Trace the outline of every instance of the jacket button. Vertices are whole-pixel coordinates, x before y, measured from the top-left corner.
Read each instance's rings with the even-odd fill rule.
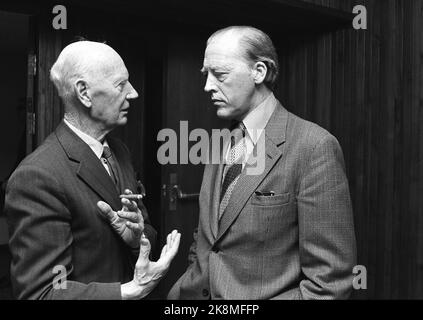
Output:
[[[204,297],[207,297],[209,295],[209,291],[207,289],[203,289],[202,293]]]

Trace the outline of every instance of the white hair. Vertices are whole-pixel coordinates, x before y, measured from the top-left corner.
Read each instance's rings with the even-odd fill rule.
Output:
[[[107,54],[109,58],[111,52],[117,55],[117,53],[109,46],[103,43],[88,41],[78,41],[67,46],[63,49],[50,71],[50,78],[58,91],[58,94],[61,98],[66,106],[70,105],[74,96],[73,86],[78,79],[85,79],[90,76],[95,75],[98,71]]]

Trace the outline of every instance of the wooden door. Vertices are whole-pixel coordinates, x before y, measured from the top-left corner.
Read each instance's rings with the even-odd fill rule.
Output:
[[[29,24],[27,62],[27,77],[26,100],[26,147],[25,149],[26,155],[30,154],[34,149],[34,142],[36,118],[34,103],[35,103],[35,83],[37,68],[37,58],[35,46],[35,19],[32,15],[29,19]]]
[[[193,233],[198,224],[198,194],[200,189],[204,167],[204,164],[192,165],[188,158],[188,164],[183,164],[184,160],[180,153],[181,143],[185,143],[185,136],[194,129],[199,128],[206,129],[210,136],[211,128],[222,128],[225,124],[217,118],[215,109],[209,101],[209,96],[203,90],[205,80],[200,71],[202,67],[204,52],[208,35],[170,34],[168,40],[167,57],[165,57],[164,81],[165,85],[164,94],[165,100],[163,104],[163,128],[173,129],[177,133],[178,141],[178,164],[170,164],[162,166],[162,192],[161,209],[162,215],[161,240],[164,241],[166,235],[174,229],[178,230],[182,233],[180,249],[170,268],[168,274],[161,284],[161,293],[165,296],[175,281],[181,276],[188,266],[188,258],[189,248],[193,241]],[[193,141],[188,144],[189,149],[198,142]],[[182,127],[187,125],[187,133]]]

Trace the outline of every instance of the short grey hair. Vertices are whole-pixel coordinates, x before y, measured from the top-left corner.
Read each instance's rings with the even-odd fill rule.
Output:
[[[240,34],[240,44],[244,50],[243,54],[246,60],[254,63],[259,62],[263,62],[267,67],[267,72],[264,83],[269,89],[273,90],[274,87],[279,74],[279,66],[277,53],[272,41],[268,35],[259,29],[249,26],[232,26],[218,30],[210,36],[207,42],[207,45],[215,38],[220,35],[229,32],[235,32]]]
[[[76,59],[76,53],[74,49],[68,46],[63,49],[55,63],[53,65],[50,71],[50,79],[56,87],[58,94],[62,99],[65,105],[71,101],[73,96],[73,85],[74,81],[83,75],[85,71],[81,63],[78,63],[78,59]]]

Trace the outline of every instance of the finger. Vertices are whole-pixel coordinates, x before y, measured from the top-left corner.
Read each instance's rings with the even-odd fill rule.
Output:
[[[164,245],[161,252],[160,257],[160,258],[166,254],[168,250],[168,246],[166,245]]]
[[[167,236],[167,240],[166,243],[169,247],[170,246],[172,235],[170,232]]]
[[[170,259],[173,259],[176,254],[178,251],[180,243],[181,235],[180,233],[176,232],[175,235],[175,237],[171,247],[169,249],[167,253],[169,256],[170,254]]]
[[[173,231],[170,235],[170,236],[174,235],[176,237],[172,238],[171,236],[172,240],[172,244],[170,241],[166,244],[167,247],[165,252],[163,258],[170,263],[171,260],[173,259],[177,252],[179,247],[181,234],[177,232],[173,233]]]
[[[142,231],[142,230],[141,226],[137,223],[135,223],[127,221],[126,224],[127,227],[131,230],[137,235],[140,235]]]
[[[124,194],[129,194],[127,195],[132,194],[134,193],[129,189],[125,189],[124,192]]]
[[[130,201],[129,200],[125,198],[121,198],[122,210],[123,211],[130,211],[128,207],[130,205]]]
[[[169,246],[172,247],[175,241],[176,237],[178,233],[177,230],[173,230],[171,234],[170,235],[170,241]]]
[[[149,256],[151,249],[151,245],[149,241],[145,236],[146,235],[142,234],[140,242],[139,256],[136,265],[136,267],[144,267],[148,266],[149,262]]]
[[[180,240],[180,234],[178,233],[175,238],[175,242],[173,246],[171,247],[167,246],[166,250],[163,250],[163,253],[158,261],[158,265],[165,270],[169,268],[172,261],[176,255],[177,251],[178,251]]]
[[[166,238],[166,243],[163,247],[161,251],[161,252],[159,260],[166,255],[169,250],[171,246],[172,238],[172,233],[169,233]]]
[[[118,216],[127,220],[131,222],[138,223],[140,222],[140,215],[135,212],[127,211],[118,211],[117,214]]]
[[[167,239],[166,245],[168,249],[167,248],[167,252],[172,246],[173,240],[173,232],[172,232],[168,234]]]
[[[136,202],[130,200],[125,198],[121,198],[121,202],[123,207],[127,209],[127,211],[132,211],[137,212],[139,210]]]
[[[101,214],[106,218],[112,223],[114,223],[118,218],[117,214],[112,209],[110,206],[110,205],[103,201],[99,201],[97,202],[97,206],[99,209]]]

